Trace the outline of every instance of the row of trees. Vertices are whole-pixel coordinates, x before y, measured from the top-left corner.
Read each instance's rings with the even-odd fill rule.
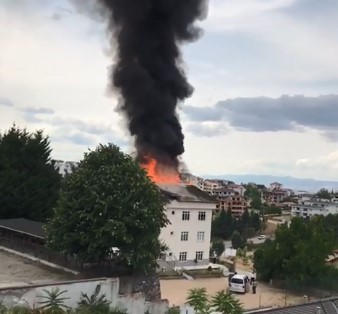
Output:
[[[269,239],[254,253],[254,266],[261,280],[267,281],[273,279],[286,281],[293,285],[312,286],[322,285],[327,286],[337,282],[338,274],[337,270],[327,264],[325,260],[335,247],[338,239],[337,228],[338,217],[325,217],[319,216],[308,220],[296,217],[291,222],[290,227],[286,224],[279,227],[276,232],[274,241]]]
[[[84,158],[73,172],[62,179],[51,158],[50,139],[40,131],[31,133],[14,125],[11,129],[0,135],[0,219],[17,218],[26,218],[46,223],[46,246],[68,256],[75,256],[80,264],[93,263],[99,264],[111,259],[112,247],[118,247],[121,253],[117,262],[128,269],[147,271],[153,268],[164,247],[159,240],[160,229],[167,224],[162,196],[156,185],[151,181],[144,170],[129,155],[122,153],[116,145],[101,145],[95,150],[84,154]]]
[[[259,214],[252,211],[249,213],[247,209],[240,218],[233,217],[230,210],[226,211],[222,210],[214,219],[212,223],[212,238],[220,238],[224,240],[230,239],[235,230],[237,231],[246,239],[254,236],[257,231],[261,230],[262,224]]]

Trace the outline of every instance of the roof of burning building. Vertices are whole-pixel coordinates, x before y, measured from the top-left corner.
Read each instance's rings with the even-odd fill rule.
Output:
[[[18,218],[14,219],[6,219],[0,220],[0,228],[2,228],[29,235],[34,237],[43,238],[45,237],[45,233],[43,229],[43,223],[26,219],[24,218]]]
[[[194,186],[190,185],[178,184],[158,184],[161,191],[166,198],[170,200],[176,200],[182,202],[192,202],[217,203],[216,199],[212,196]]]

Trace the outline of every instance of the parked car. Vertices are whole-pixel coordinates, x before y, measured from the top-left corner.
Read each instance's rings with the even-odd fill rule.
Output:
[[[261,235],[257,238],[260,240],[266,239],[266,235]]]
[[[229,284],[229,291],[231,292],[246,293],[249,289],[249,280],[248,276],[244,275],[240,275],[236,274],[230,279]]]

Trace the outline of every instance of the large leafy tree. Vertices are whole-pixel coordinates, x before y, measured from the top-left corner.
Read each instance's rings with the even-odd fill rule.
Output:
[[[232,235],[231,238],[232,247],[235,249],[243,248],[245,244],[245,240],[237,230],[235,230]]]
[[[217,257],[220,257],[225,250],[225,245],[223,240],[221,239],[214,239],[212,242],[211,249],[212,253],[215,253]]]
[[[100,145],[96,150],[85,153],[84,158],[74,172],[65,178],[53,218],[49,221],[46,227],[47,235],[47,246],[67,254],[75,255],[81,263],[100,263],[106,260],[110,255],[112,247],[118,247],[123,264],[132,270],[147,270],[154,267],[157,259],[160,255],[162,246],[159,240],[160,229],[166,225],[167,221],[164,210],[164,205],[162,197],[158,188],[149,178],[144,170],[128,155],[121,152],[117,146],[110,144],[106,146]]]
[[[40,131],[30,133],[25,129],[21,129],[13,125],[8,131],[0,135],[0,219],[17,218],[26,218],[39,221],[44,221],[51,215],[52,209],[57,200],[60,187],[61,177],[51,159],[51,151],[49,138]]]
[[[327,272],[328,268],[325,262],[326,257],[331,253],[335,243],[334,238],[334,234],[330,229],[325,226],[323,217],[315,217],[309,221],[297,217],[292,220],[290,227],[286,224],[278,228],[275,236],[275,240],[268,240],[255,252],[254,259],[254,265],[258,274],[263,280],[276,279],[288,280],[306,284],[315,282],[315,280],[322,277]]]

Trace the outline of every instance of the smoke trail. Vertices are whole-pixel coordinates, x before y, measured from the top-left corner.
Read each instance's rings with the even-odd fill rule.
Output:
[[[122,97],[119,108],[127,117],[129,130],[134,137],[139,159],[149,155],[163,162],[169,162],[177,165],[177,159],[184,151],[184,135],[176,111],[177,105],[192,94],[193,88],[188,82],[181,66],[182,62],[179,44],[192,41],[198,38],[201,30],[193,25],[195,21],[205,16],[207,5],[207,0],[96,0],[104,10],[104,14],[108,21],[108,30],[112,38],[112,43],[117,43],[117,59],[111,74],[111,85],[120,92]]]

